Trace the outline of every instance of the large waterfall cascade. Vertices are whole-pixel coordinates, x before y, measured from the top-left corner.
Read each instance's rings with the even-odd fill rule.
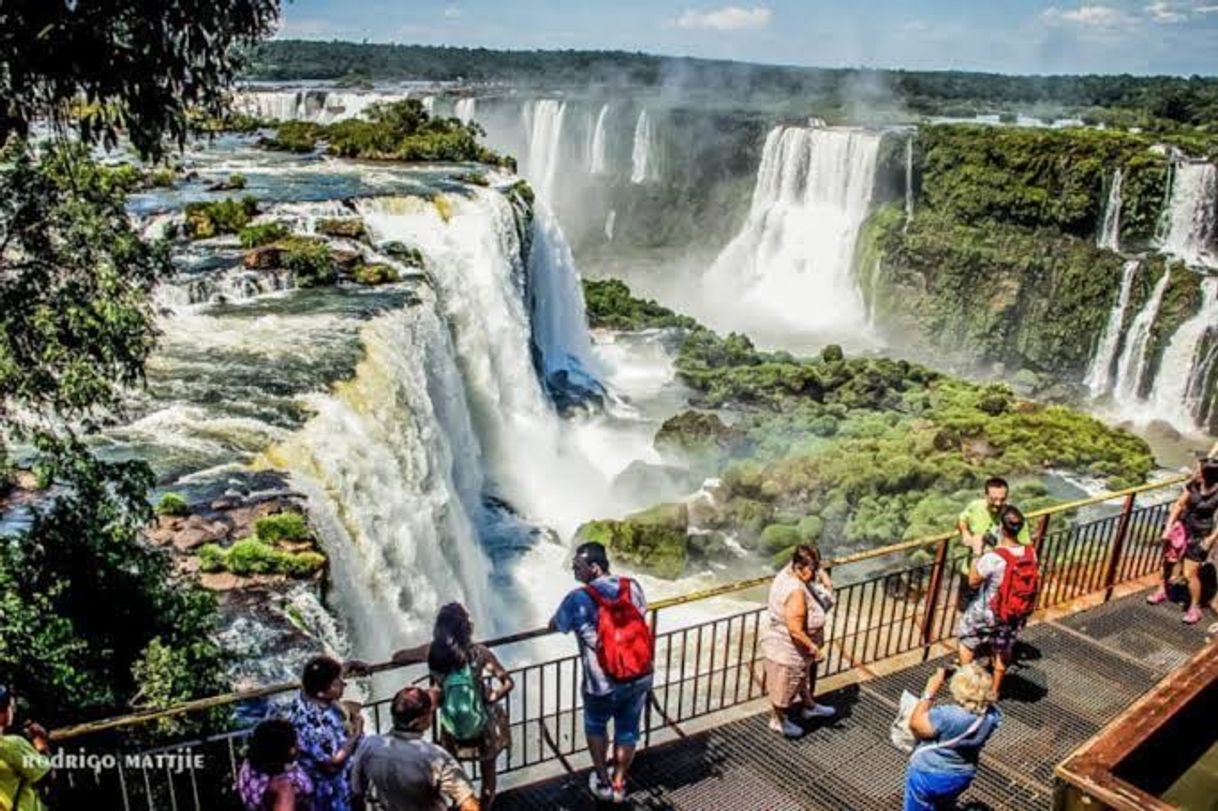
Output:
[[[454,116],[459,120],[467,124],[474,121],[476,113],[476,98],[472,97],[466,97],[456,100],[454,108]]]
[[[1194,425],[1203,415],[1199,413],[1205,374],[1208,364],[1204,363],[1201,354],[1204,344],[1203,339],[1218,329],[1218,277],[1209,277],[1202,281],[1203,300],[1200,310],[1177,329],[1165,351],[1155,381],[1152,399],[1154,413],[1177,425]]]
[[[1135,258],[1125,263],[1117,299],[1111,312],[1104,332],[1101,337],[1085,380],[1092,397],[1097,398],[1107,393],[1111,388],[1113,380],[1113,365],[1119,345],[1134,281],[1141,263]]]
[[[1120,252],[1120,222],[1122,211],[1122,195],[1123,173],[1121,168],[1116,168],[1110,182],[1109,191],[1097,242],[1098,247],[1116,252]]]
[[[562,136],[567,103],[552,99],[540,99],[527,102],[522,112],[527,136],[528,154],[524,169],[526,175],[542,199],[552,200],[557,176],[562,156]]]
[[[1170,270],[1165,270],[1156,283],[1149,298],[1130,325],[1125,337],[1125,345],[1119,358],[1115,385],[1113,391],[1115,399],[1124,408],[1135,406],[1141,399],[1139,394],[1147,370],[1150,335],[1170,280]]]
[[[609,108],[609,104],[604,104],[597,115],[592,133],[588,151],[589,155],[588,168],[589,173],[595,175],[604,174],[607,170],[607,146],[606,131]]]
[[[1167,214],[1166,232],[1160,246],[1162,251],[1181,258],[1190,265],[1218,268],[1218,165],[1198,161],[1178,160],[1173,167],[1170,196]]]
[[[777,127],[766,138],[750,211],[743,229],[722,252],[705,278],[706,288],[719,296],[714,308],[732,328],[764,329],[778,321],[785,330],[800,334],[839,328],[852,331],[865,327],[864,306],[852,272],[855,243],[871,202],[880,140],[880,135],[858,129]]]
[[[329,124],[342,119],[362,117],[373,104],[399,101],[407,97],[407,93],[358,92],[325,89],[305,90],[243,91],[235,94],[234,107],[239,111],[259,119],[277,121],[295,120],[308,121],[319,124]]]
[[[632,183],[639,184],[656,180],[658,175],[655,163],[655,137],[654,125],[646,107],[639,112],[634,133],[632,152],[632,170],[630,179]]]

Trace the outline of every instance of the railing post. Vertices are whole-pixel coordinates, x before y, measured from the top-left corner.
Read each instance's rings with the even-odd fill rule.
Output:
[[[1107,573],[1105,579],[1105,593],[1104,602],[1110,601],[1113,593],[1117,574],[1122,557],[1136,499],[1136,493],[1129,493],[1124,500]]]
[[[650,611],[650,628],[652,639],[653,680],[651,701],[645,702],[644,717],[644,734],[643,749],[649,748],[651,742],[652,718],[652,710],[651,705],[654,701],[655,675],[655,663],[657,659],[656,651],[658,635],[658,608]],[[666,672],[663,677],[669,678]]]
[[[923,620],[922,634],[923,656],[923,662],[929,658],[930,647],[934,633],[934,629],[940,593],[943,582],[943,576],[948,564],[947,559],[951,538],[949,537],[941,540],[938,545],[927,598],[927,605]]]

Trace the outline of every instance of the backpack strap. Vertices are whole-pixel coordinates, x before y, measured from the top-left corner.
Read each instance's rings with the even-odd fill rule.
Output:
[[[617,598],[617,602],[625,602],[633,606],[632,591],[633,581],[629,578],[619,577],[619,590]]]
[[[975,734],[981,727],[989,715],[989,709],[974,721],[963,733],[947,741],[939,742],[918,747],[917,751],[918,753],[940,749],[952,749],[964,740]]]
[[[589,583],[584,585],[583,589],[592,599],[598,608],[604,608],[609,603],[600,592],[599,590]]]

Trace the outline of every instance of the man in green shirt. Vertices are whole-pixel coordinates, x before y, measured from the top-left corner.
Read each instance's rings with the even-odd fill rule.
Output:
[[[43,811],[44,807],[34,787],[50,770],[48,738],[45,730],[37,724],[28,724],[26,729],[29,737],[8,733],[15,716],[15,696],[4,686],[0,684],[0,811]]]
[[[985,483],[985,496],[968,504],[958,519],[958,527],[964,544],[977,556],[981,554],[985,546],[994,546],[996,541],[998,517],[1001,510],[1007,503],[1009,492],[1009,485],[1003,478],[991,477]],[[1018,536],[1018,541],[1026,546],[1031,543],[1031,538],[1026,521]]]

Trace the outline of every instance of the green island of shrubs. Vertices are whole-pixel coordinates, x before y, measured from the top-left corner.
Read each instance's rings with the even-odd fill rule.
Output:
[[[828,346],[814,359],[757,350],[745,335],[720,336],[698,325],[688,328],[675,363],[679,377],[692,391],[693,414],[723,413],[731,422],[720,427],[706,419],[680,415],[664,425],[658,447],[671,462],[692,465],[695,477],[718,478],[713,505],[699,505],[697,516],[687,517],[684,505],[663,504],[619,520],[592,521],[580,528],[578,537],[603,541],[634,565],[664,577],[679,576],[688,565],[718,548],[727,536],[764,560],[785,554],[800,540],[817,540],[829,551],[870,548],[947,529],[987,476],[1000,474],[1015,480],[1014,496],[1023,508],[1036,509],[1048,503],[1039,477],[1048,469],[1071,470],[1104,478],[1112,489],[1143,482],[1153,466],[1153,456],[1143,440],[1069,408],[1020,400],[1007,385],[971,383],[899,359],[847,358],[838,346]],[[591,323],[628,324],[631,329],[670,323],[678,316],[651,302],[631,300],[618,284],[592,283],[592,289],[614,294],[587,296]]]
[[[258,200],[249,194],[241,198],[228,198],[217,201],[187,203],[184,210],[185,217],[184,230],[187,237],[195,240],[209,238],[224,234],[239,234],[259,212]]]
[[[205,544],[197,552],[201,570],[210,573],[227,571],[237,575],[280,574],[296,578],[311,577],[325,566],[326,558],[316,551],[289,551],[277,548],[277,544],[286,541],[312,541],[312,535],[302,515],[291,512],[284,512],[258,519],[255,523],[255,536],[238,540],[227,548],[216,544]]]
[[[498,154],[478,142],[483,130],[475,123],[466,124],[455,118],[434,117],[425,110],[418,98],[376,105],[369,109],[366,119],[347,119],[328,125],[291,121],[278,125],[274,136],[261,142],[268,149],[301,153],[314,152],[324,140],[327,154],[352,159],[415,162],[427,161],[474,162],[505,167],[515,171],[515,160]]]

